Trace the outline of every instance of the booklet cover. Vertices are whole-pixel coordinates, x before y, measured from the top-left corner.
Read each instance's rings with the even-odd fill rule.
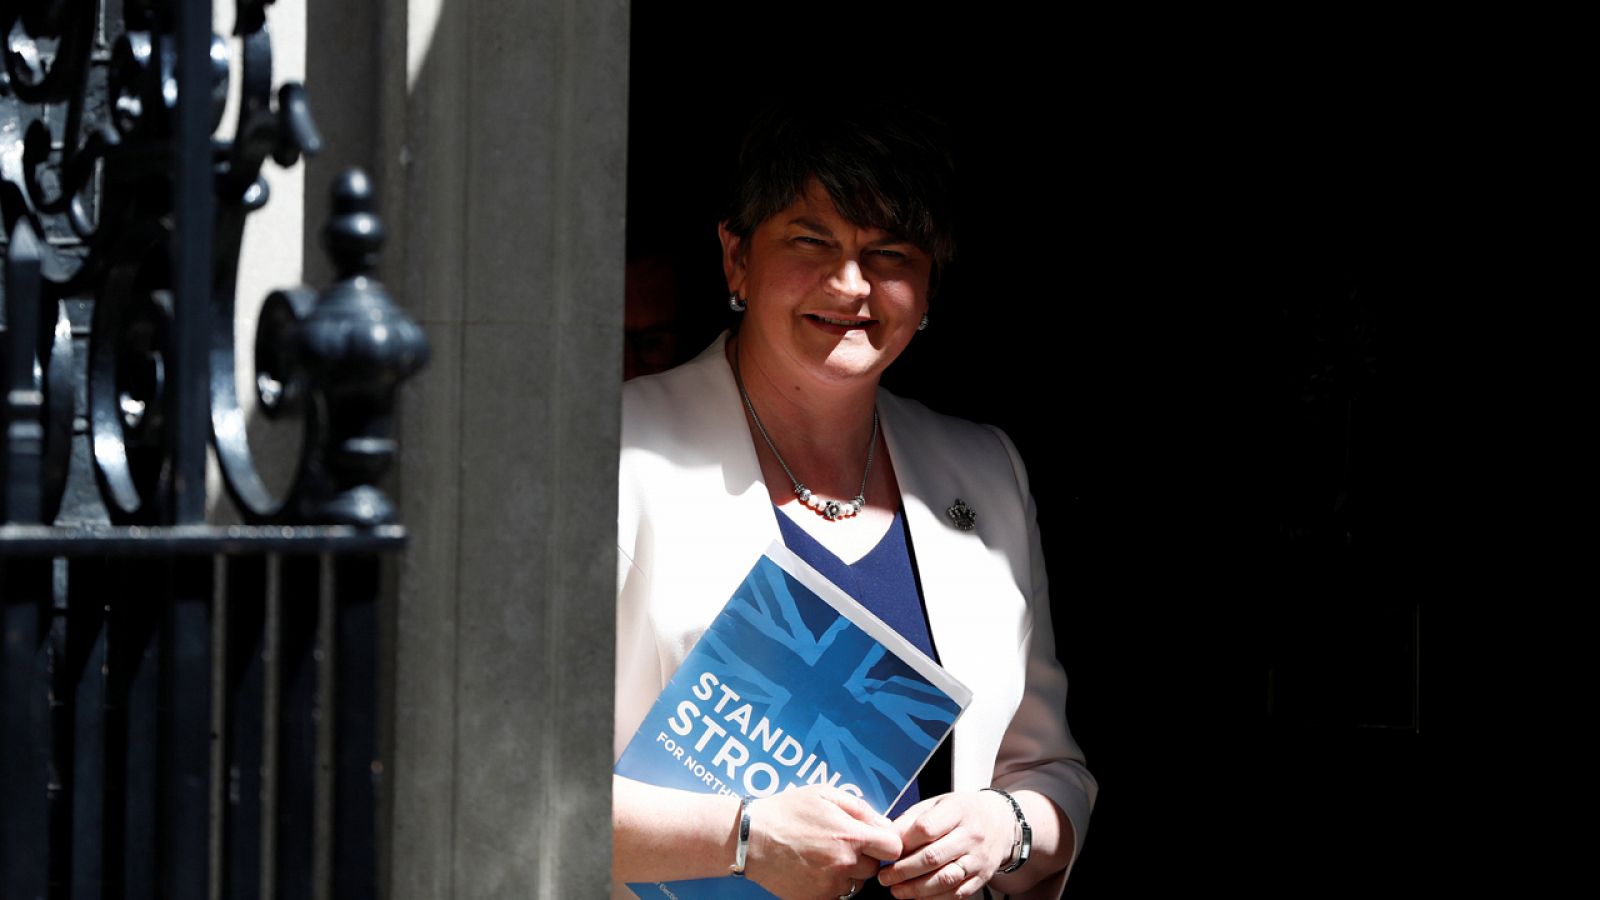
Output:
[[[825,783],[858,796],[880,812],[887,812],[915,777],[971,700],[970,691],[875,616],[776,541],[761,557],[666,686],[614,768],[618,774],[647,783],[694,791],[765,797],[791,787]],[[726,877],[628,886],[640,898],[731,898],[772,896],[751,880]]]

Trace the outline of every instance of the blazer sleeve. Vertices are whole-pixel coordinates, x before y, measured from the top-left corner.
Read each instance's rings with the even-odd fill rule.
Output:
[[[993,429],[1006,449],[1024,505],[1028,535],[1029,584],[1023,586],[1030,607],[1031,623],[1024,634],[1025,686],[1022,700],[1001,742],[995,765],[994,785],[1008,790],[1025,789],[1037,791],[1054,801],[1072,823],[1075,839],[1073,863],[1082,847],[1098,785],[1085,766],[1083,754],[1069,732],[1065,716],[1067,678],[1056,655],[1048,585],[1036,513],[1024,465],[1012,442],[998,429]],[[1027,892],[1029,897],[1060,897],[1072,862],[1063,871]]]

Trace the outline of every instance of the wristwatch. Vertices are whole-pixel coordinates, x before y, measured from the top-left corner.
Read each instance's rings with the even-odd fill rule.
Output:
[[[997,869],[999,875],[1013,872],[1020,868],[1028,859],[1031,851],[1031,829],[1019,804],[1007,791],[993,787],[983,788],[1001,795],[1010,803],[1017,820],[1018,830],[1013,845],[1010,864]]]

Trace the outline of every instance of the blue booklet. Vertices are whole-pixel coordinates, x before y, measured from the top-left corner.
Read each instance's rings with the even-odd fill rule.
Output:
[[[972,699],[970,691],[896,632],[778,542],[761,557],[667,684],[614,768],[617,774],[643,782],[692,791],[763,797],[794,787],[827,784],[859,796],[881,813],[892,808]],[[756,898],[773,896],[751,880],[724,877],[665,883],[628,883],[640,898]]]

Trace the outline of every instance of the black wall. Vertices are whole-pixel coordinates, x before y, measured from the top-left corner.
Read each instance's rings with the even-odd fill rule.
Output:
[[[1059,652],[1073,684],[1068,716],[1103,789],[1069,897],[1102,897],[1215,883],[1246,896],[1297,896],[1311,889],[1359,887],[1367,897],[1420,887],[1416,639],[1423,565],[1414,543],[1429,523],[1406,487],[1407,430],[1392,387],[1402,321],[1415,298],[1410,240],[1431,186],[1423,84],[1404,47],[1338,33],[1338,24],[1281,22],[1270,46],[1237,37],[1231,22],[1068,22],[1064,27],[981,14],[936,20],[852,9],[720,16],[638,3],[632,23],[629,256],[674,259],[687,309],[677,324],[682,354],[694,354],[727,322],[714,230],[722,182],[744,114],[773,89],[902,95],[940,109],[952,124],[965,187],[960,258],[932,303],[932,323],[890,375],[891,385],[940,409],[1006,427],[1028,461],[1048,551]]]

